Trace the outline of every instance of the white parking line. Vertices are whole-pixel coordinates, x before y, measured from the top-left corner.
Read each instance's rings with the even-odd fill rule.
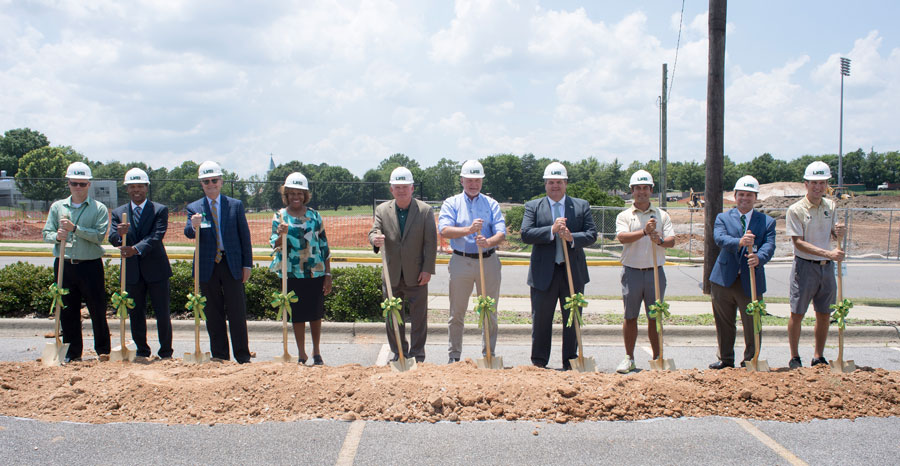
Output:
[[[736,418],[732,418],[732,420],[763,443],[765,445],[774,451],[792,465],[807,465],[807,463],[803,461],[773,439],[764,433],[748,421],[744,419]]]
[[[335,464],[338,466],[350,466],[353,464],[361,436],[366,422],[361,420],[357,420],[352,422],[349,428],[337,460]]]
[[[375,364],[377,366],[383,366],[387,365],[391,352],[388,344],[383,344],[377,356]]]

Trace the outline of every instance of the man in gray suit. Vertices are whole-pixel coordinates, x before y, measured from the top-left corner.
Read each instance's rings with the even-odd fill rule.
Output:
[[[547,196],[527,202],[521,228],[521,236],[524,243],[533,244],[527,282],[530,287],[533,326],[531,360],[535,366],[544,367],[548,364],[551,351],[553,314],[558,301],[562,310],[563,324],[568,320],[569,312],[563,308],[565,298],[570,295],[563,247],[567,247],[575,293],[583,292],[589,277],[583,248],[596,242],[597,234],[588,201],[566,196],[567,180],[567,170],[560,162],[552,162],[545,168],[544,177]],[[562,356],[564,370],[570,370],[569,360],[577,356],[577,345],[574,327],[564,326]],[[557,236],[565,240],[559,243]]]
[[[406,167],[398,167],[391,173],[390,180],[393,200],[382,203],[375,209],[375,219],[368,237],[376,253],[383,247],[391,282],[384,287],[391,286],[393,295],[404,300],[403,324],[400,331],[404,355],[419,362],[424,362],[427,331],[427,285],[435,271],[437,240],[436,226],[432,209],[427,203],[411,198],[414,190],[412,173]],[[399,359],[399,351],[396,344],[392,326],[386,325],[387,338],[395,360]],[[408,343],[405,333],[405,322],[410,322],[411,328]]]

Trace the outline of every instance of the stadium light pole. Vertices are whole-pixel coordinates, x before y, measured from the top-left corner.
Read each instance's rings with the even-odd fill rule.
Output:
[[[840,110],[839,148],[839,154],[838,187],[843,189],[843,175],[842,152],[842,141],[843,119],[843,97],[844,77],[850,77],[850,64],[851,60],[848,58],[840,57],[841,83]]]

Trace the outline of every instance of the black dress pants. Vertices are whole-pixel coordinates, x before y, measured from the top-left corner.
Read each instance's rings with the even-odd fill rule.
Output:
[[[82,302],[86,303],[91,318],[94,337],[94,349],[98,355],[108,355],[111,350],[109,329],[106,317],[107,302],[102,261],[98,259],[79,261],[65,260],[63,272],[63,287],[69,290],[68,294],[62,297],[63,307],[60,316],[60,323],[63,336],[63,342],[70,345],[67,352],[66,357],[72,359],[81,357],[83,350],[83,341],[81,327],[81,308]],[[59,259],[54,260],[54,272],[58,274]]]
[[[248,335],[246,319],[246,300],[244,286],[241,280],[233,278],[224,258],[220,262],[214,265],[210,280],[206,282],[200,282],[201,291],[207,299],[207,304],[205,312],[207,318],[206,325],[210,341],[211,357],[226,360],[230,359],[228,343],[228,331],[230,327],[231,342],[236,362],[245,363],[250,362],[250,353],[248,345]]]
[[[153,306],[156,319],[160,348],[158,354],[160,358],[167,358],[173,356],[172,339],[172,329],[170,313],[170,290],[168,278],[155,282],[147,283],[141,277],[136,284],[126,284],[126,290],[135,303],[134,308],[130,310],[131,326],[132,337],[137,347],[137,356],[148,357],[152,354],[147,341],[146,306],[148,292]]]
[[[530,291],[533,324],[531,361],[535,366],[544,367],[548,364],[551,352],[553,319],[557,303],[562,311],[563,332],[562,345],[562,368],[571,369],[569,360],[577,357],[577,341],[575,327],[565,327],[570,312],[564,308],[565,300],[570,294],[565,264],[555,264],[552,279],[548,290],[539,290],[532,287]],[[583,292],[584,286],[574,288],[576,293]]]

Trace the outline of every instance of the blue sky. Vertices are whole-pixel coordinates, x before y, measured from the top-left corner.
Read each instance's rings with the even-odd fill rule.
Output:
[[[461,0],[455,2],[402,0],[225,2],[221,1],[0,1],[0,130],[27,126],[45,133],[54,144],[70,145],[94,160],[142,161],[171,168],[186,160],[214,159],[245,177],[265,172],[271,152],[278,164],[288,160],[343,165],[359,176],[392,153],[403,152],[428,167],[444,156],[458,161],[500,153],[526,153],[572,161],[590,156],[627,163],[658,157],[658,110],[661,64],[667,62],[675,81],[669,104],[669,159],[701,161],[704,156],[708,1],[686,1],[677,67],[674,63],[681,1],[620,1],[616,2]],[[852,76],[845,81],[844,149],[900,150],[895,111],[900,105],[900,44],[896,24],[900,9],[894,1],[733,1],[729,3],[726,72],[726,154],[741,162],[766,151],[786,160],[803,155],[838,152],[839,56],[853,59]]]

